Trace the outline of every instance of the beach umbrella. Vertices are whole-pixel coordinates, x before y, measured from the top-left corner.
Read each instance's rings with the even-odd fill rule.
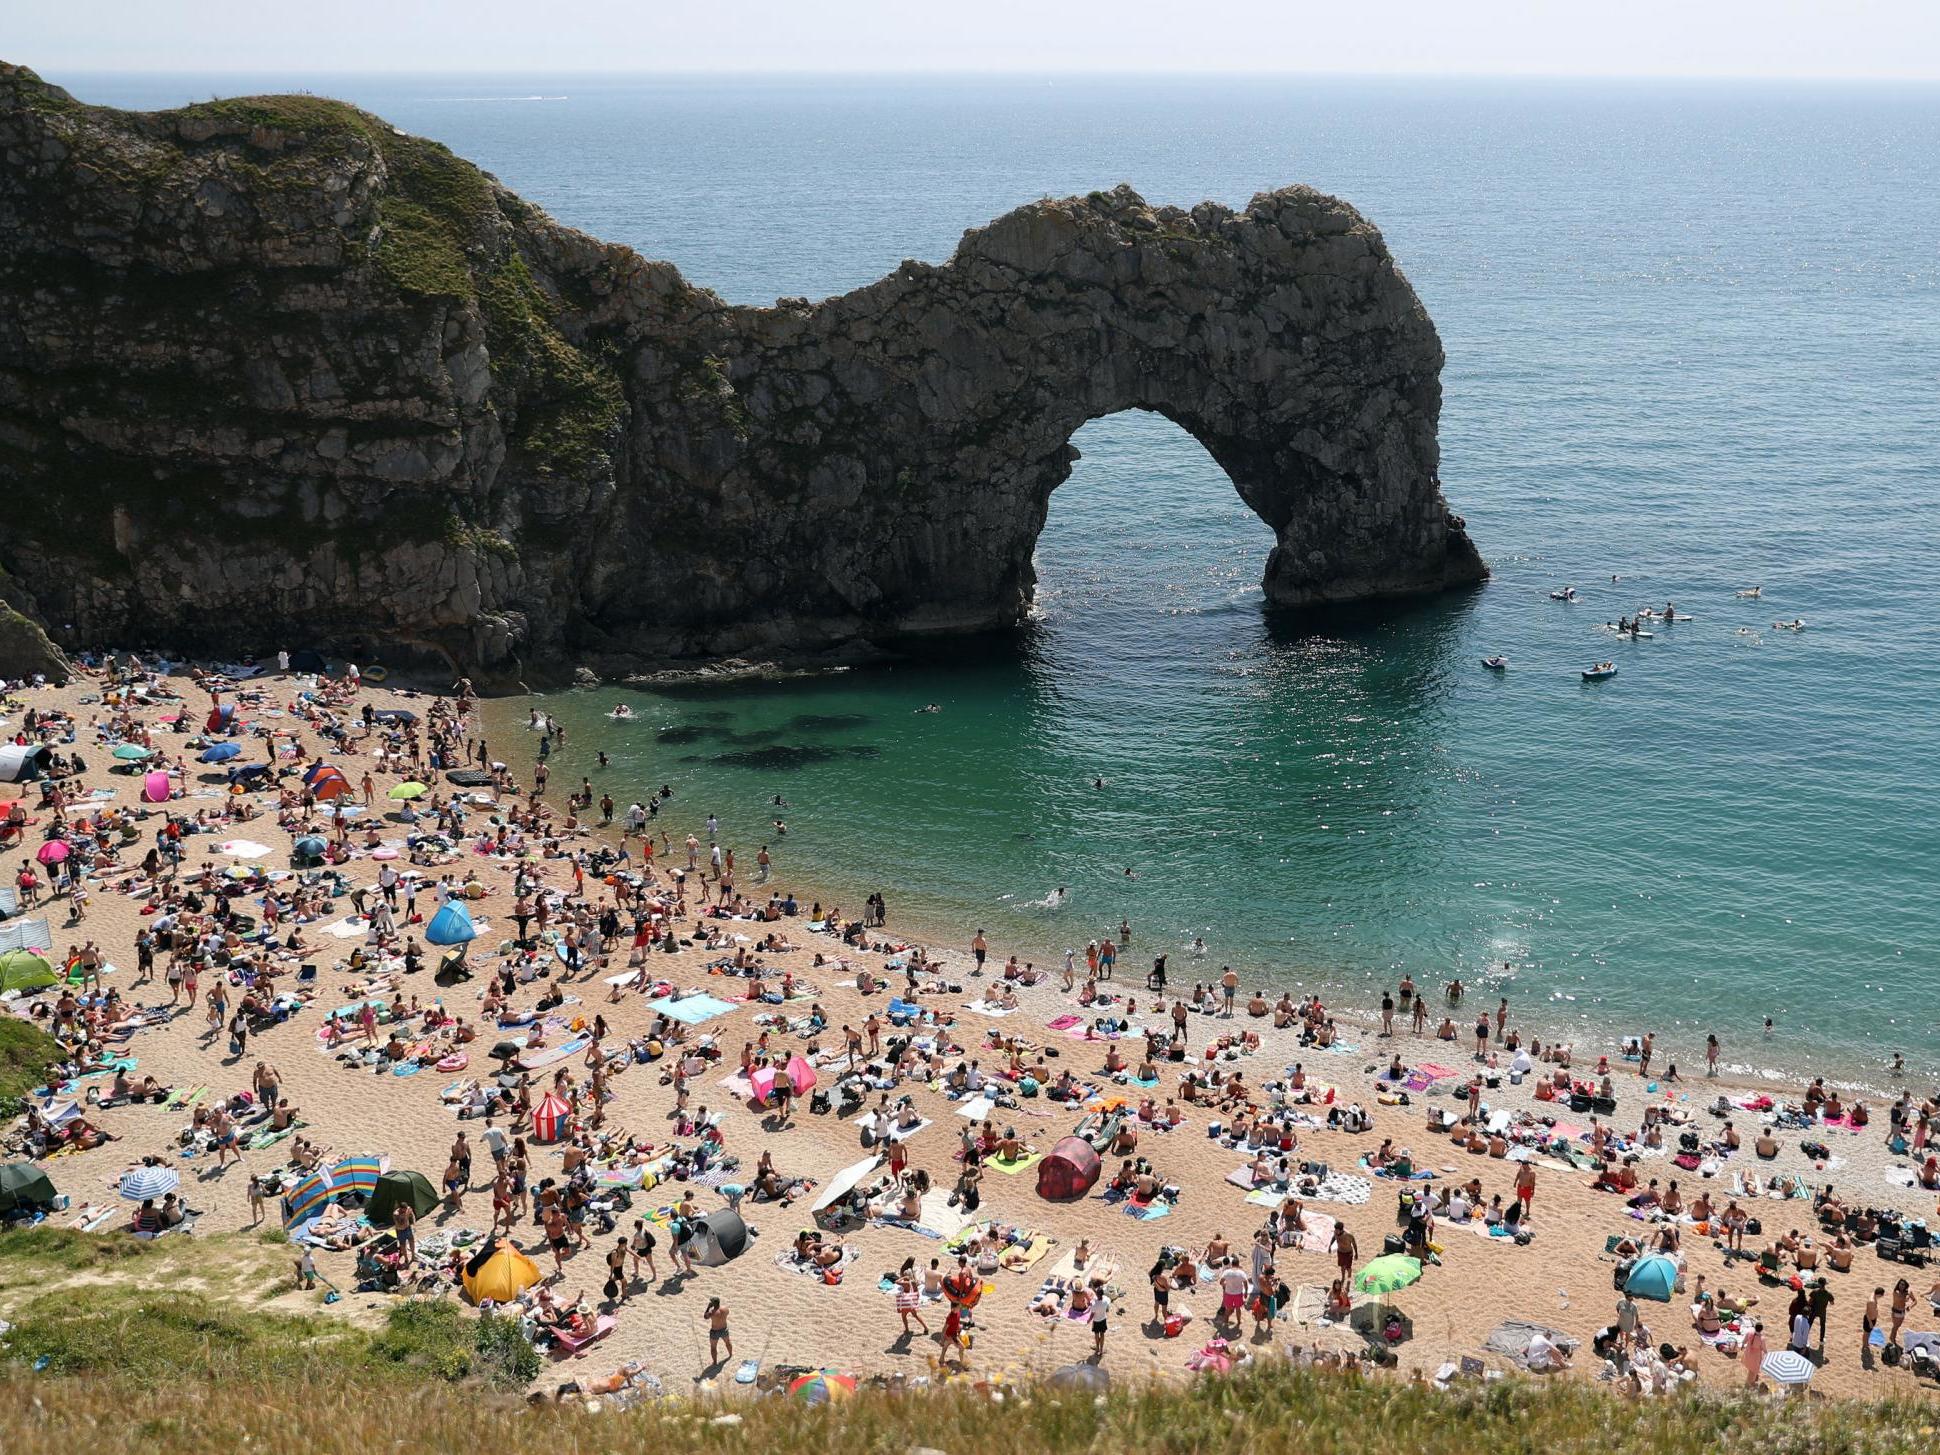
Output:
[[[823,1369],[797,1377],[788,1386],[788,1394],[810,1405],[822,1405],[854,1396],[857,1389],[857,1379],[852,1375],[830,1369]]]
[[[293,845],[294,851],[300,855],[313,856],[323,855],[327,848],[327,842],[321,836],[307,835],[296,840]]]
[[[476,1305],[489,1300],[502,1304],[516,1299],[520,1293],[541,1281],[542,1275],[537,1265],[508,1242],[501,1241],[473,1258],[462,1271],[462,1282],[466,1293]]]
[[[221,742],[206,748],[199,756],[199,761],[210,764],[225,762],[240,756],[242,749],[240,745],[234,742]]]
[[[122,744],[113,750],[112,755],[115,759],[130,762],[135,762],[143,760],[151,756],[152,750],[148,748],[133,744]]]
[[[41,845],[35,856],[39,862],[50,866],[65,861],[71,854],[71,847],[63,840],[49,840]]]
[[[1678,1275],[1676,1264],[1669,1257],[1659,1254],[1641,1258],[1633,1267],[1624,1284],[1624,1291],[1631,1295],[1669,1303],[1672,1299]]]
[[[1788,1348],[1774,1351],[1766,1355],[1761,1366],[1762,1372],[1776,1383],[1784,1385],[1801,1385],[1809,1383],[1816,1369],[1809,1359],[1799,1352]]]
[[[142,1165],[129,1170],[122,1178],[119,1185],[120,1197],[136,1202],[162,1197],[177,1190],[180,1185],[180,1175],[175,1169],[163,1166]]]
[[[10,1212],[20,1207],[53,1203],[58,1195],[53,1185],[42,1170],[30,1162],[18,1162],[0,1166],[0,1213]]]
[[[419,782],[412,781],[397,785],[390,789],[387,795],[388,799],[403,801],[417,798],[429,791],[427,785]]]
[[[167,772],[157,770],[146,773],[143,778],[142,797],[144,801],[151,803],[166,803],[170,797],[171,787]]]
[[[373,1226],[381,1228],[390,1225],[394,1210],[401,1205],[408,1205],[420,1216],[428,1215],[436,1209],[440,1200],[438,1194],[424,1174],[407,1170],[395,1170],[381,1174],[366,1206],[365,1216]]]
[[[0,992],[10,991],[24,993],[54,984],[56,977],[49,961],[38,954],[23,947],[0,953]]]
[[[1397,1291],[1418,1281],[1422,1275],[1422,1265],[1418,1259],[1407,1255],[1389,1254],[1372,1260],[1354,1280],[1353,1286],[1356,1291],[1369,1294],[1383,1295]]]
[[[467,943],[476,937],[477,931],[468,912],[460,902],[453,900],[442,906],[427,925],[425,931],[425,941],[436,946],[449,946]]]
[[[1095,1394],[1103,1393],[1110,1388],[1110,1373],[1100,1365],[1088,1363],[1077,1363],[1064,1366],[1053,1372],[1046,1381],[1051,1387]]]

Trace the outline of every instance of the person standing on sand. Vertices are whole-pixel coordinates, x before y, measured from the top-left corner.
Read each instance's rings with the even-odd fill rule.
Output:
[[[1344,1279],[1350,1277],[1357,1252],[1357,1241],[1344,1222],[1337,1221],[1328,1247],[1336,1254],[1337,1263]]]
[[[1090,1326],[1094,1340],[1093,1363],[1101,1362],[1104,1355],[1110,1308],[1109,1294],[1104,1290],[1099,1290],[1093,1299],[1090,1311]]]
[[[1763,1322],[1754,1320],[1750,1332],[1745,1338],[1740,1357],[1746,1372],[1746,1389],[1758,1387],[1762,1370],[1762,1364],[1767,1351],[1763,1331]]]
[[[1536,1182],[1534,1166],[1528,1162],[1519,1163],[1515,1179],[1515,1191],[1522,1204],[1524,1225],[1528,1223],[1533,1204]]]
[[[725,1348],[725,1358],[733,1358],[734,1351],[728,1323],[730,1309],[718,1297],[710,1299],[703,1316],[707,1320],[710,1364],[717,1368],[725,1362],[721,1350]]]
[[[1708,1075],[1712,1077],[1716,1077],[1721,1048],[1718,1038],[1714,1033],[1707,1036],[1706,1055]]]
[[[1644,1034],[1639,1049],[1639,1078],[1647,1078],[1654,1049],[1654,1032]]]
[[[984,930],[979,927],[970,944],[975,964],[974,974],[981,975],[984,971],[988,948]]]
[[[895,1298],[895,1308],[901,1321],[902,1334],[910,1334],[910,1323],[913,1318],[918,1328],[926,1338],[931,1333],[920,1312],[921,1304],[921,1293],[917,1285],[913,1268],[907,1263],[898,1276]]]
[[[1504,1039],[1509,1011],[1507,997],[1502,997],[1499,1002],[1495,1015],[1495,1040],[1499,1042]]]
[[[1229,966],[1223,969],[1221,981],[1224,1009],[1223,1013],[1225,1018],[1231,1018],[1234,1013],[1234,1007],[1239,979],[1236,971]]]

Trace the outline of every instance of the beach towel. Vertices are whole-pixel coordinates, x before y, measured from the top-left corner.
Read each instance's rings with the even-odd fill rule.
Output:
[[[884,1141],[903,1142],[934,1124],[933,1119],[925,1118],[908,1128],[894,1127],[885,1134]],[[866,1111],[860,1115],[849,1119],[853,1123],[858,1124],[867,1123],[875,1113],[871,1111]]]
[[[964,1008],[973,1012],[990,1017],[1003,1017],[1016,1013],[1018,1007],[1005,1007],[988,1003],[982,1000],[964,1003]]]
[[[1014,1175],[1030,1170],[1042,1160],[1045,1154],[1043,1151],[1032,1151],[1016,1161],[1007,1161],[999,1157],[987,1158],[983,1164],[986,1168],[1010,1175]]]
[[[1064,1031],[1081,1024],[1083,1020],[1081,1016],[1066,1013],[1046,1023],[1048,1029],[1055,1031]]]
[[[1551,1328],[1519,1320],[1509,1320],[1497,1325],[1485,1339],[1483,1348],[1509,1359],[1519,1367],[1529,1370],[1528,1351],[1532,1337],[1540,1333],[1562,1350],[1572,1352],[1579,1347],[1579,1340]]]
[[[989,1096],[980,1094],[972,1099],[959,1103],[955,1109],[956,1115],[974,1121],[984,1120],[995,1110],[996,1104]]]
[[[734,1004],[703,992],[678,998],[666,997],[651,1000],[647,1003],[649,1009],[689,1025],[696,1025],[733,1011]]]
[[[787,1271],[810,1275],[825,1282],[828,1271],[818,1265],[798,1259],[791,1248],[777,1255],[774,1260],[776,1266]],[[839,1273],[844,1270],[860,1256],[859,1251],[852,1246],[844,1245],[841,1260],[834,1268]]]

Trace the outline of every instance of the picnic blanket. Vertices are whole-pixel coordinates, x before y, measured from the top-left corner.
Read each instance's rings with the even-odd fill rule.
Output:
[[[1572,1352],[1579,1347],[1579,1340],[1554,1329],[1521,1320],[1508,1320],[1497,1325],[1486,1338],[1483,1347],[1488,1351],[1502,1355],[1521,1368],[1529,1370],[1528,1353],[1531,1338],[1539,1332],[1561,1349]]]
[[[792,1248],[777,1255],[774,1260],[776,1266],[785,1270],[810,1275],[826,1281],[827,1270],[811,1262],[804,1261],[795,1256]],[[845,1245],[842,1250],[841,1261],[834,1267],[837,1272],[844,1270],[860,1256],[859,1251],[852,1246]]]

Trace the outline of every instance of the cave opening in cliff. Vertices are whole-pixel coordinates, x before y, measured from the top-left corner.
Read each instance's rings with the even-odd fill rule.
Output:
[[[1090,420],[1071,437],[1078,455],[1069,477],[1053,491],[1033,560],[1037,579],[1032,619],[1068,640],[1107,639],[1142,622],[1216,615],[1256,618],[1263,605],[1262,574],[1276,534],[1239,495],[1225,470],[1189,432],[1158,413],[1132,409]]]

